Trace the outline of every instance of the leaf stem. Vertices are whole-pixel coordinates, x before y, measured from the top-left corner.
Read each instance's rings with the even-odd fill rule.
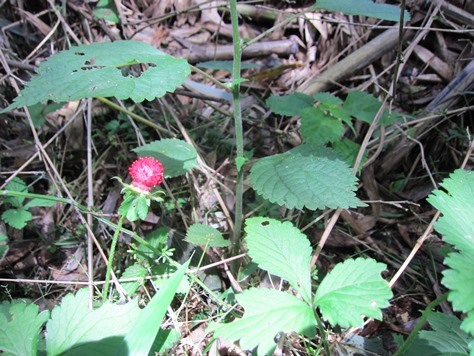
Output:
[[[113,265],[114,256],[117,243],[119,234],[121,230],[121,228],[126,217],[126,215],[121,215],[120,218],[113,236],[112,243],[110,249],[107,267],[106,274],[105,282],[103,291],[102,300],[104,304],[107,299],[107,298],[109,287],[112,267]]]
[[[243,159],[244,151],[243,130],[240,97],[240,83],[241,61],[241,41],[239,35],[237,4],[237,0],[230,0],[230,9],[234,49],[233,70],[232,76],[233,80],[232,86],[234,123],[236,147],[237,159]],[[242,225],[243,211],[243,191],[244,171],[240,165],[238,165],[238,170],[235,195],[235,208],[234,229],[232,239],[232,252],[235,256],[240,250],[240,238]],[[237,272],[237,264],[233,262],[232,267],[233,274]]]

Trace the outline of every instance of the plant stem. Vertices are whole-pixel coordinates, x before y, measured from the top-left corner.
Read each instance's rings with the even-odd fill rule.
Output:
[[[230,9],[232,29],[234,49],[232,95],[233,93],[233,110],[237,160],[243,160],[244,151],[243,132],[240,98],[240,82],[241,60],[241,41],[239,35],[238,23],[237,0],[230,0]],[[240,250],[240,238],[242,225],[243,209],[243,184],[244,176],[242,166],[238,164],[238,169],[235,196],[235,209],[234,228],[232,240],[232,252],[235,256]],[[232,267],[233,273],[237,272],[236,269],[237,264],[233,262]]]
[[[113,264],[114,256],[117,243],[119,234],[121,230],[121,228],[125,219],[126,215],[122,215],[119,220],[118,224],[113,237],[112,242],[110,249],[107,267],[106,273],[106,277],[103,291],[102,300],[103,304],[107,299],[110,281],[111,272]]]
[[[425,323],[428,317],[432,312],[434,308],[447,299],[449,293],[444,293],[429,304],[423,312],[418,322],[408,337],[403,344],[397,351],[393,356],[399,356],[404,355],[413,343],[416,337],[421,329]]]

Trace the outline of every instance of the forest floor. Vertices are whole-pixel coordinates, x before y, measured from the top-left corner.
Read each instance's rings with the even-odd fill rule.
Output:
[[[243,54],[242,106],[245,147],[252,160],[286,151],[302,143],[298,118],[273,114],[265,103],[270,95],[330,93],[342,99],[355,89],[386,100],[388,110],[402,114],[403,120],[377,129],[366,148],[368,158],[361,171],[357,196],[369,206],[342,212],[330,235],[316,266],[323,276],[336,263],[355,256],[369,256],[388,265],[383,277],[389,281],[400,271],[392,287],[394,296],[381,321],[369,321],[360,332],[360,336],[378,339],[387,353],[395,349],[393,334],[408,335],[425,307],[445,290],[441,283],[445,246],[430,224],[437,211],[425,200],[444,178],[460,167],[470,170],[474,164],[472,149],[474,122],[472,96],[474,77],[474,4],[468,1],[406,1],[412,19],[405,24],[403,40],[394,22],[311,9],[312,1],[260,1],[239,2],[240,37],[252,43]],[[163,98],[139,104],[116,101],[163,127],[161,132],[137,122],[96,100],[70,102],[57,110],[36,113],[34,131],[22,109],[0,115],[0,190],[16,175],[29,185],[31,193],[71,196],[79,204],[92,206],[114,222],[121,199],[117,176],[127,180],[128,167],[136,157],[132,149],[157,139],[178,137],[192,143],[205,163],[182,177],[166,180],[165,187],[175,200],[150,213],[141,225],[126,224],[146,235],[159,223],[169,228],[178,244],[193,222],[209,223],[228,237],[232,233],[236,171],[232,106],[225,93],[200,72],[193,71],[187,83]],[[9,106],[43,60],[74,45],[130,39],[145,42],[172,56],[183,58],[221,82],[231,82],[232,32],[226,2],[197,0],[120,0],[118,9],[109,1],[0,0],[0,108]],[[76,210],[58,204],[51,207],[35,207],[30,210],[34,218],[19,230],[0,220],[0,234],[9,238],[0,243],[3,254],[0,261],[1,300],[31,298],[43,309],[52,309],[64,295],[88,285],[86,230]],[[244,183],[244,216],[269,216],[294,223],[316,247],[334,210],[289,209],[270,203],[251,190],[247,177]],[[183,327],[181,340],[171,354],[200,354],[206,348],[205,323]],[[227,250],[215,248],[206,255],[206,262],[219,264],[210,288],[222,291],[234,283],[248,284],[218,263],[230,256]],[[213,303],[197,287],[187,300],[187,319],[205,319]],[[342,136],[360,145],[370,125],[359,120],[352,130],[347,127]],[[130,261],[127,254],[132,242],[124,238],[117,250],[117,269],[124,269]],[[94,256],[93,279],[104,280],[106,264],[97,252]],[[94,232],[103,249],[107,249],[112,232],[94,225]],[[87,158],[87,140],[92,140],[92,162]],[[89,132],[84,119],[92,114],[92,127]],[[452,313],[449,303],[440,304],[444,313]],[[315,81],[322,75],[328,75],[325,83]],[[369,48],[367,43],[388,36]],[[269,283],[264,277],[253,285]],[[228,353],[244,353],[233,348]],[[40,153],[37,141],[43,145]]]

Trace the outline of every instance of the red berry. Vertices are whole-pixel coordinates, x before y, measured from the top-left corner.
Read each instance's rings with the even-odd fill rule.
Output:
[[[134,161],[130,167],[129,172],[133,180],[131,184],[136,187],[143,191],[148,192],[150,191],[150,189],[162,183],[163,179],[164,170],[163,166],[161,162],[151,157],[143,157]]]

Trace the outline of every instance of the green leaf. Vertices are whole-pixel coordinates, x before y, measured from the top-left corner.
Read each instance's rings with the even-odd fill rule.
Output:
[[[143,243],[139,245],[136,251],[136,254],[138,262],[142,263],[146,260],[152,261],[157,258],[161,257],[161,255],[157,253],[148,246],[150,246],[156,250],[161,251],[166,245],[169,235],[169,229],[165,227],[161,227],[154,230],[148,234],[145,238],[145,240],[149,245]]]
[[[363,15],[369,17],[377,18],[389,21],[399,22],[400,18],[400,10],[397,6],[379,3],[375,3],[371,0],[318,0],[316,4],[316,9],[322,9],[334,12],[342,12],[348,15]],[[404,17],[404,21],[410,21],[410,14],[405,10]]]
[[[14,102],[2,112],[51,100],[57,102],[70,101],[95,97],[116,97],[121,100],[130,98],[136,102],[155,99],[173,91],[184,82],[190,73],[190,66],[185,60],[172,57],[143,42],[128,40],[126,41],[105,42],[79,46],[55,54],[40,64],[37,73],[21,92]],[[137,77],[129,73],[129,67],[135,64],[146,64],[150,65]]]
[[[351,91],[348,95],[344,103],[343,108],[348,114],[358,119],[359,120],[370,124],[373,122],[382,104],[379,100],[373,96],[364,92],[356,91]],[[378,124],[389,124],[392,120],[387,110],[385,110],[380,119]]]
[[[172,348],[179,340],[181,336],[180,332],[175,329],[161,329],[161,327],[151,349],[149,355],[163,355],[165,351]]]
[[[314,103],[314,100],[311,96],[298,92],[293,93],[293,94],[285,96],[281,96],[271,95],[266,101],[266,105],[275,113],[280,115],[291,116],[300,116],[304,109],[312,107]]]
[[[346,163],[337,158],[336,153],[332,150],[314,145],[304,144],[284,153],[262,158],[252,167],[250,178],[253,187],[257,193],[272,202],[285,206],[290,209],[295,208],[300,209],[304,207],[313,210],[326,208],[345,208],[361,206],[366,206],[355,195],[357,178],[353,176],[352,170]]]
[[[180,267],[163,288],[158,291],[145,308],[140,315],[137,321],[133,325],[131,331],[126,335],[125,339],[126,347],[122,348],[118,355],[142,355],[147,356],[151,349],[160,329],[160,326],[168,308],[174,297],[177,289],[186,272],[189,261]]]
[[[224,239],[221,233],[216,229],[210,226],[198,223],[196,223],[189,227],[187,232],[185,241],[197,245],[212,247],[226,247],[230,245],[229,241]]]
[[[409,350],[403,355],[410,356],[417,356],[421,355],[426,356],[451,355],[465,355],[469,354],[469,343],[473,341],[469,336],[460,329],[461,321],[455,316],[437,312],[433,312],[428,316],[428,321],[433,331],[421,330]]]
[[[57,202],[53,200],[49,199],[38,198],[34,198],[25,204],[24,209],[29,209],[33,207],[50,207],[54,206]]]
[[[112,0],[99,0],[96,6],[96,7],[93,11],[94,16],[101,19],[117,24],[120,22],[117,9],[114,1]]]
[[[290,294],[274,290],[262,288],[252,288],[236,295],[236,299],[245,309],[244,317],[227,324],[211,324],[206,331],[214,331],[214,338],[221,337],[226,340],[231,341],[240,340],[240,345],[243,350],[252,350],[258,346],[256,355],[271,355],[276,345],[274,340],[276,335],[281,332],[296,332],[310,337],[314,337],[316,320],[312,308],[301,300]]]
[[[144,278],[147,274],[147,269],[143,266],[139,264],[135,264],[126,268],[121,277],[122,279],[131,278],[141,278],[137,280],[129,282],[121,282],[122,286],[129,296],[133,295],[144,283]]]
[[[344,131],[344,127],[342,123],[327,112],[318,107],[311,107],[302,111],[301,116],[301,135],[306,143],[320,144],[321,145],[339,140]]]
[[[9,191],[22,192],[27,192],[28,188],[24,181],[22,180],[18,177],[15,177],[6,185],[5,190]],[[17,208],[21,208],[23,206],[23,202],[27,198],[23,197],[7,196],[4,198],[4,202],[12,205]]]
[[[141,157],[150,156],[160,160],[164,167],[164,173],[166,178],[176,177],[184,174],[189,170],[197,167],[197,153],[194,147],[184,141],[175,139],[161,139],[163,140],[158,140],[137,148],[133,150]]]
[[[305,301],[311,304],[311,287],[310,264],[312,250],[308,238],[289,222],[282,222],[268,218],[256,217],[245,220],[246,243],[249,256],[263,269],[274,275],[278,276],[288,281],[292,287],[300,293]]]
[[[2,220],[4,221],[11,226],[17,229],[21,229],[25,227],[28,221],[32,220],[33,216],[30,212],[21,208],[17,209],[9,209],[3,212],[2,216]]]
[[[382,271],[386,269],[386,265],[371,259],[358,258],[356,259],[349,259],[336,265],[332,271],[328,273],[321,283],[315,296],[315,305],[319,307],[324,318],[328,320],[333,325],[337,324],[343,327],[357,327],[363,325],[363,316],[380,320],[382,319],[382,314],[381,309],[389,306],[389,300],[392,296],[391,290],[388,284],[380,275]]]
[[[38,314],[39,307],[35,304],[19,300],[14,300],[11,302],[5,301],[0,304],[0,350],[7,355],[36,355],[37,353],[39,334],[43,325],[49,319],[49,311],[44,311]]]
[[[46,339],[48,355],[58,355],[64,353],[68,355],[90,355],[92,350],[94,354],[117,355],[118,349],[124,345],[124,337],[130,330],[141,312],[135,300],[125,304],[119,305],[106,302],[99,308],[91,311],[88,307],[89,292],[87,288],[83,288],[74,295],[68,294],[62,300],[61,305],[54,308],[46,327]]]
[[[332,143],[332,147],[340,156],[346,163],[353,167],[359,151],[360,149],[360,145],[348,139],[344,139],[336,141]],[[363,164],[367,161],[368,156],[367,151],[365,151],[362,160],[359,167],[359,172],[362,168]]]
[[[330,93],[326,92],[320,92],[322,93],[317,93],[312,97],[316,100],[321,103],[326,105],[327,107],[332,106],[337,107],[342,105],[343,101],[339,98]]]
[[[461,325],[462,330],[474,335],[474,301],[472,297],[474,290],[474,266],[472,262],[474,258],[474,175],[473,171],[457,170],[440,184],[447,192],[436,190],[428,197],[428,201],[443,214],[435,225],[435,229],[443,235],[443,240],[453,245],[459,252],[450,253],[444,262],[449,268],[443,272],[444,277],[441,282],[450,289],[448,300],[452,302],[454,309],[466,313],[467,317]]]

